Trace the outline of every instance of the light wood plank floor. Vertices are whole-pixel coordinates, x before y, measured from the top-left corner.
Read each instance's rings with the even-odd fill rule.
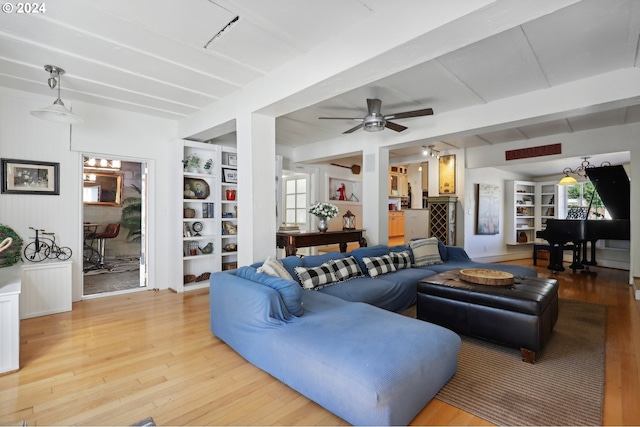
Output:
[[[177,294],[167,291],[149,291],[73,303],[73,312],[25,320],[21,324],[21,371],[0,377],[0,425],[19,425],[23,419],[30,425],[129,425],[150,415],[159,425],[345,425],[345,422],[248,363],[208,331],[208,294],[206,290]],[[560,273],[560,297],[608,305],[604,425],[640,425],[640,304],[632,298],[627,272],[596,268],[597,275]],[[413,421],[413,425],[489,425],[486,421],[434,399],[424,409]],[[550,276],[550,272],[543,267],[538,267],[540,276]],[[530,261],[524,260],[518,264],[530,265]]]

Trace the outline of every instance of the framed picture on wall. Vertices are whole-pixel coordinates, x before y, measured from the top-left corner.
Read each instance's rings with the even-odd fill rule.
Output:
[[[12,159],[5,159],[1,159],[2,175],[1,193],[6,194],[60,195],[59,182],[59,163]]]
[[[501,204],[500,189],[499,185],[483,184],[477,184],[476,232],[479,235],[495,235],[499,233],[499,221]]]
[[[456,170],[455,159],[455,155],[447,155],[439,157],[439,194],[455,194],[456,190],[455,174]]]

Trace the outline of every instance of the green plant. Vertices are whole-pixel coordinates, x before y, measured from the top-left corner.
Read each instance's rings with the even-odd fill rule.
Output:
[[[197,169],[200,165],[200,158],[197,154],[193,154],[189,156],[189,166]]]
[[[120,225],[128,230],[127,239],[134,242],[140,241],[142,236],[141,226],[142,216],[142,197],[128,197],[123,200],[122,207]],[[131,185],[140,195],[141,193],[141,189],[135,185]]]
[[[204,165],[204,169],[208,171],[210,170],[213,164],[213,160],[211,159],[212,158],[208,159]]]
[[[0,267],[7,267],[12,265],[21,260],[21,257],[23,242],[19,235],[10,227],[0,224],[0,243],[6,239],[4,238],[11,238],[12,242],[10,246],[3,251],[0,255]]]

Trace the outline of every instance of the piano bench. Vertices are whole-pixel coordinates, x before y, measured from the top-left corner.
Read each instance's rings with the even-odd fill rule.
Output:
[[[546,251],[550,251],[551,247],[547,244],[534,244],[533,247],[533,265],[537,267],[538,251],[541,250]],[[568,250],[572,251],[572,254],[575,250],[575,246],[573,245],[564,245],[563,248],[564,250]]]
[[[481,285],[459,280],[459,269],[447,272],[425,278],[419,281],[417,287],[417,318],[432,323],[448,328],[458,333],[488,340],[521,349],[522,360],[529,363],[535,363],[536,352],[540,352],[550,337],[558,317],[558,280],[530,277],[516,277],[514,284],[509,287]]]

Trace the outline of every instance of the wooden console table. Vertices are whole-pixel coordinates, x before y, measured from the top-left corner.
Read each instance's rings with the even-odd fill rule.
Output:
[[[284,248],[287,256],[296,254],[297,248],[333,244],[339,244],[340,252],[346,252],[348,242],[358,242],[361,247],[366,247],[367,243],[363,235],[364,230],[358,230],[333,231],[321,232],[290,233],[282,232],[276,232],[276,244],[278,248]]]

